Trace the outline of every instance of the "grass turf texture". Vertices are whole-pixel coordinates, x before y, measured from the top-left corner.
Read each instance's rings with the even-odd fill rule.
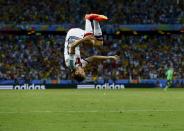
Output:
[[[87,89],[75,90],[71,89],[71,90],[8,90],[0,90],[0,131],[66,131],[123,131],[121,130],[130,131],[175,131],[184,130],[184,89],[169,89],[166,92],[160,89],[136,89],[114,90],[101,90]]]

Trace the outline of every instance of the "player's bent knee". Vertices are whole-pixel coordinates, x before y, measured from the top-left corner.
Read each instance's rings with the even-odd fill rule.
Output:
[[[96,40],[95,45],[96,46],[103,46],[103,41],[101,40]]]

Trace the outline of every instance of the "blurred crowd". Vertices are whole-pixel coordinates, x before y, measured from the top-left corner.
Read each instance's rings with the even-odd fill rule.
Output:
[[[165,78],[165,73],[168,68],[173,67],[175,72],[175,78],[178,79],[184,78],[184,43],[184,36],[182,35],[166,35],[162,36],[158,35],[152,36],[142,35],[144,36],[123,36],[119,39],[109,38],[105,45],[106,50],[104,54],[107,53],[107,55],[113,55],[118,54],[121,58],[119,62],[114,63],[110,64],[110,62],[107,62],[104,69],[101,70],[104,72],[101,72],[100,77],[105,78],[103,77],[108,77],[107,79],[113,78],[116,79],[156,79],[161,78],[159,79]],[[98,65],[100,66],[98,69],[103,65]]]
[[[112,79],[160,79],[165,78],[165,72],[168,68],[172,66],[175,72],[175,78],[177,79],[184,78],[184,36],[182,35],[177,34],[173,35],[159,35],[149,36],[145,35],[139,36],[121,36],[121,38],[116,38],[115,36],[111,36],[105,35],[105,40],[103,48],[88,48],[83,45],[81,48],[81,54],[84,58],[93,55],[114,55],[118,54],[120,56],[120,60],[116,62],[107,60],[102,63],[93,63],[86,69],[87,73],[87,80]],[[64,36],[54,35],[29,35],[31,36],[23,35],[19,36],[13,35],[0,35],[0,79],[66,79],[70,79],[70,73],[64,65],[64,57],[63,53],[64,43]]]
[[[0,61],[1,59],[0,66],[0,78],[5,79],[39,79],[50,78],[54,79],[58,78],[62,78],[65,73],[62,73],[63,57],[63,43],[61,44],[62,43],[64,39],[60,36],[21,36],[9,35],[7,36],[0,36]]]
[[[104,14],[108,16],[111,20],[107,23],[122,24],[169,24],[184,23],[184,4],[183,0],[128,0],[124,1],[120,0],[0,0],[0,23],[11,23],[18,24],[22,23],[22,24],[26,23],[31,24],[58,24],[62,23],[81,24],[83,23],[83,18],[86,13],[91,13],[91,12]]]

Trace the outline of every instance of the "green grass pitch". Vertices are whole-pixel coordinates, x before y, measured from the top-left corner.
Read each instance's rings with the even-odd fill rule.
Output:
[[[164,91],[161,89],[135,89],[113,90],[77,89],[63,89],[59,90],[0,90],[0,131],[184,131],[184,89],[168,89],[168,91]]]

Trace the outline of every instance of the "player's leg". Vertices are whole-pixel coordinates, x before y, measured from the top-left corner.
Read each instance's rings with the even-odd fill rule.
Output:
[[[86,35],[90,35],[92,34],[92,31],[95,38],[97,39],[93,42],[94,47],[95,46],[101,46],[103,45],[103,41],[102,32],[99,22],[100,21],[104,21],[109,19],[106,17],[107,16],[96,14],[86,14],[85,18],[86,20],[85,31],[86,29]],[[92,30],[91,20],[92,22],[93,20],[94,30],[93,32]]]
[[[85,32],[84,37],[89,35],[93,35],[93,30],[91,22],[91,20],[87,19],[85,21]]]
[[[102,46],[103,44],[103,39],[102,32],[99,22],[95,20],[93,20],[94,28],[94,35],[96,39],[95,46]]]
[[[85,31],[84,38],[79,40],[77,40],[69,45],[69,52],[74,53],[75,51],[75,47],[76,47],[85,42],[89,44],[93,44],[95,46],[99,46],[103,45],[103,41],[102,32],[100,26],[99,21],[103,21],[109,19],[105,16],[96,14],[89,14],[88,16],[88,13],[85,17],[86,21],[85,26]],[[94,34],[93,32],[92,23],[91,25],[91,20],[93,20],[94,26]]]
[[[166,87],[163,89],[166,90],[172,86],[172,80],[167,80]]]
[[[164,89],[166,91],[168,89],[168,85],[169,81],[167,79],[166,85]]]
[[[170,79],[168,87],[170,87],[168,88],[172,87],[173,81],[171,80]]]
[[[69,51],[70,52],[74,52],[76,47],[78,46],[84,42],[88,44],[93,44],[94,45],[96,41],[96,39],[93,34],[93,30],[91,21],[88,17],[84,17],[86,18],[85,23],[85,29],[84,38],[76,41],[70,44]],[[86,41],[88,42],[85,42]]]

